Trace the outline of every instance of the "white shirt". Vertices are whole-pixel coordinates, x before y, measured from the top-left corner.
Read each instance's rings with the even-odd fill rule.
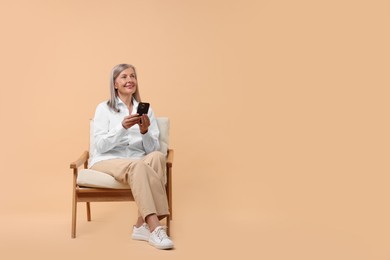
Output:
[[[127,106],[119,99],[117,99],[117,106],[121,112],[116,112],[109,108],[106,101],[99,104],[96,109],[93,123],[94,151],[90,151],[91,157],[89,163],[89,167],[100,161],[117,158],[127,158],[138,159],[160,148],[159,139],[159,131],[153,111],[150,106],[148,113],[148,116],[150,120],[150,125],[147,132],[143,136],[140,132],[139,125],[137,124],[127,129],[122,126],[123,119],[130,114]],[[133,110],[131,114],[135,114],[138,107],[138,102],[133,98]]]

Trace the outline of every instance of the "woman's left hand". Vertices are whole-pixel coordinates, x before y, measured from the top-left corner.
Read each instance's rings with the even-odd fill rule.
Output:
[[[145,134],[148,130],[148,128],[150,125],[150,120],[147,114],[142,114],[144,115],[141,115],[140,119],[141,119],[138,124],[139,124],[139,126],[141,134]]]

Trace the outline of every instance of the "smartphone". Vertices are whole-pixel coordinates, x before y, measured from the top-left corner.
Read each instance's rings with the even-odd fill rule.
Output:
[[[145,102],[141,102],[139,104],[138,103],[137,114],[141,115],[144,114],[148,114],[148,112],[150,104]]]

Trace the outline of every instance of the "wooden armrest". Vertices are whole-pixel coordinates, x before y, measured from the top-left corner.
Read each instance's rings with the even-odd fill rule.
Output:
[[[75,161],[70,164],[70,168],[73,169],[75,169],[81,166],[81,165],[85,165],[87,162],[89,158],[89,153],[88,151],[84,151],[80,157]]]
[[[166,160],[168,167],[172,167],[173,161],[174,152],[173,149],[168,149],[167,160]]]

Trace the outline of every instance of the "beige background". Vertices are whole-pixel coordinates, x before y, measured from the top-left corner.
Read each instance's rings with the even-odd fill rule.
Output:
[[[0,116],[1,122],[0,259],[24,259],[38,256],[42,259],[95,259],[143,257],[147,259],[181,259],[205,257],[249,257],[254,259],[390,259],[389,116],[390,1],[380,0],[305,0],[180,1],[176,0],[156,1],[0,0]],[[158,116],[168,116],[171,120],[171,146],[175,151],[174,176],[174,216],[172,234],[177,250],[163,252],[130,239],[130,228],[136,218],[136,209],[133,203],[106,203],[93,205],[93,222],[86,223],[83,204],[78,217],[78,238],[70,240],[71,194],[71,172],[68,165],[88,146],[88,121],[98,103],[108,98],[108,79],[111,68],[121,62],[132,63],[138,68],[140,89],[143,99],[151,103]]]

